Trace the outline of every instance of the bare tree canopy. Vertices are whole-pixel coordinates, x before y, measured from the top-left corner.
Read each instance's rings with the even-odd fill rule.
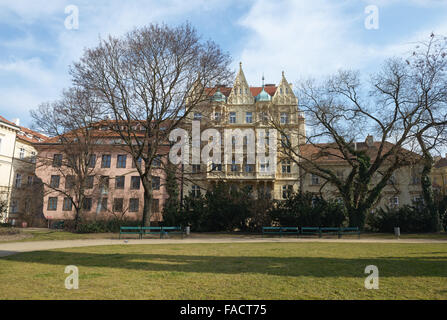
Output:
[[[446,86],[444,53],[445,37],[441,43],[434,45],[432,36],[430,41],[426,42],[415,51],[410,59],[394,58],[385,61],[381,70],[372,76],[369,83],[363,82],[359,73],[354,71],[342,71],[322,81],[308,80],[302,83],[298,89],[299,107],[306,115],[307,134],[305,138],[306,144],[296,148],[289,143],[282,143],[282,151],[304,171],[320,177],[328,184],[335,186],[346,207],[352,225],[362,225],[366,211],[375,205],[380,198],[381,193],[396,170],[406,166],[420,165],[422,157],[415,145],[415,141],[418,136],[430,141],[431,150],[437,147],[435,142],[445,133],[446,117]],[[334,168],[324,164],[327,159],[343,161],[350,169],[349,173],[345,176],[338,175]],[[356,143],[371,133],[378,141],[373,141],[369,149]],[[286,137],[300,132],[291,133],[277,121],[273,121],[273,125]],[[402,148],[410,148],[412,152]]]
[[[31,115],[34,121],[34,127],[52,138],[36,145],[39,151],[39,156],[37,160],[37,167],[54,167],[58,169],[58,174],[68,181],[69,188],[56,186],[48,182],[44,182],[45,186],[52,192],[60,193],[70,200],[75,210],[75,229],[82,217],[83,203],[85,196],[85,187],[87,179],[93,174],[94,169],[93,156],[96,148],[101,139],[101,131],[95,129],[97,123],[103,115],[100,108],[88,91],[73,87],[63,92],[62,98],[51,103],[43,103],[35,110],[31,111]],[[53,152],[47,154],[45,150],[54,150],[55,147],[60,156],[60,164],[58,160],[54,158]]]
[[[143,222],[144,226],[150,225],[152,195],[151,176],[152,162],[160,151],[160,147],[167,144],[170,131],[178,126],[186,116],[194,107],[207,99],[206,88],[228,81],[233,74],[229,71],[230,58],[213,41],[202,41],[194,28],[188,24],[172,27],[165,25],[151,24],[151,25],[133,30],[121,38],[109,37],[101,41],[96,48],[86,50],[79,62],[74,64],[70,71],[74,84],[94,96],[112,130],[116,131],[127,146],[135,163],[140,160],[144,161],[144,165],[137,167],[144,189],[144,201]]]

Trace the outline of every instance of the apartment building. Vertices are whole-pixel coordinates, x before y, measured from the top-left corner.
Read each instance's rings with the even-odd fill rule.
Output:
[[[71,158],[67,146],[61,143],[60,137],[53,137],[35,145],[38,155],[36,174],[44,183],[43,212],[46,218],[50,220],[60,220],[73,219],[75,215],[75,208],[71,199],[76,200],[79,196],[78,191],[80,187],[76,181],[81,181],[84,189],[84,199],[82,203],[82,217],[88,220],[101,220],[114,218],[123,219],[141,219],[144,205],[143,188],[141,180],[136,167],[142,165],[142,161],[134,162],[125,145],[117,133],[109,130],[107,125],[101,124],[96,130],[97,138],[89,148],[88,171],[83,171],[88,175],[83,178],[76,175],[80,173],[70,165]],[[169,145],[158,150],[160,154],[153,163],[152,182],[153,193],[152,212],[151,221],[162,221],[161,213],[167,196],[165,188],[166,175],[163,166],[166,162]]]
[[[264,137],[266,146],[273,142],[268,132],[270,120],[275,119],[285,132],[292,132],[289,137],[289,142],[296,146],[303,143],[305,135],[305,118],[298,108],[298,102],[293,92],[291,84],[287,81],[283,72],[279,84],[265,84],[262,78],[262,86],[257,87],[249,86],[245,77],[241,64],[232,87],[220,86],[208,89],[208,101],[197,107],[189,113],[189,117],[185,122],[185,128],[190,128],[192,121],[200,121],[202,131],[208,128],[213,128],[218,130],[223,139],[225,130],[253,130],[255,134],[255,141],[250,141],[247,135],[241,141],[237,141],[237,137],[232,136],[233,155],[230,163],[224,163],[224,156],[221,163],[210,163],[191,164],[184,166],[185,184],[185,194],[202,192],[215,183],[220,181],[238,186],[249,186],[253,191],[253,195],[267,194],[275,199],[281,199],[286,191],[298,190],[298,184],[299,168],[278,151],[275,164],[269,163],[261,163],[257,158],[255,163],[250,164],[247,160],[247,147],[258,143],[257,130],[264,129],[266,133]],[[243,143],[243,163],[237,163],[236,158],[238,152],[235,146],[239,143]],[[222,151],[224,151],[224,141],[222,141]],[[277,166],[272,169],[273,164]],[[202,146],[207,143],[202,142]]]
[[[35,175],[37,150],[34,148],[34,144],[44,140],[46,136],[19,125],[19,118],[14,121],[10,121],[0,116],[0,199],[7,202],[7,211],[4,215],[3,220],[16,225],[22,222],[26,222],[29,226],[35,223],[41,218],[42,204],[41,197],[38,196],[42,191],[42,185]]]

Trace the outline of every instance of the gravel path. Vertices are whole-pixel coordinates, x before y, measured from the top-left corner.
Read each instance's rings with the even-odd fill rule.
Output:
[[[0,244],[0,257],[25,252],[78,247],[112,245],[143,244],[160,244],[215,243],[234,243],[238,242],[243,243],[278,242],[311,242],[366,243],[443,243],[447,244],[447,240],[413,239],[326,239],[320,239],[310,238],[306,239],[300,238],[247,238],[227,237],[229,238],[206,238],[194,239],[190,238],[180,239],[129,239],[125,240],[109,239],[70,240],[30,241],[32,242],[13,242]]]

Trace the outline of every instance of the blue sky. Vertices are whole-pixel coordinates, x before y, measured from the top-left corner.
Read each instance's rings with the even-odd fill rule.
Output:
[[[146,0],[119,1],[115,0],[0,0],[0,114],[8,119],[21,118],[21,125],[32,126],[29,111],[42,102],[57,99],[62,89],[69,86],[68,66],[80,57],[85,47],[93,47],[97,42],[99,36],[120,35],[135,27],[155,22],[177,24],[189,20],[205,38],[211,38],[232,55],[234,70],[241,60],[247,79],[251,85],[260,85],[263,72],[267,83],[278,83],[283,69],[288,80],[293,83],[310,76],[319,77],[332,73],[340,68],[358,69],[366,74],[377,69],[382,61],[390,56],[407,54],[416,41],[427,39],[431,32],[447,35],[447,0],[250,0],[205,0]],[[75,5],[79,10],[79,28],[71,31],[65,27],[64,22],[68,15],[64,9],[69,5]],[[365,8],[370,5],[377,5],[379,28],[375,29],[365,29]]]

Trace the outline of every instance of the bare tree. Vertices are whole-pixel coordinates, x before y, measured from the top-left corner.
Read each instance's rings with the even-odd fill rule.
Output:
[[[137,168],[144,188],[144,204],[142,224],[146,226],[150,225],[152,196],[152,164],[160,148],[167,144],[170,131],[178,127],[181,122],[194,107],[207,99],[206,88],[227,81],[232,75],[228,68],[231,59],[212,41],[202,41],[195,30],[189,24],[173,27],[152,24],[146,27],[136,29],[122,38],[110,37],[103,41],[95,48],[86,50],[81,60],[73,65],[71,72],[74,83],[92,94],[105,110],[105,114],[110,117],[111,129],[118,133],[123,141],[129,147],[129,152],[135,162],[141,159],[143,164]]]
[[[88,92],[77,88],[72,88],[63,92],[63,97],[58,101],[42,104],[35,110],[31,111],[31,115],[34,121],[34,127],[52,138],[36,145],[40,152],[37,161],[37,166],[55,167],[65,183],[44,182],[45,186],[53,192],[58,192],[70,200],[75,212],[75,227],[76,229],[82,216],[84,200],[86,195],[86,189],[94,172],[94,167],[96,160],[94,156],[95,150],[102,137],[101,131],[97,127],[97,123],[102,115],[101,111]],[[46,150],[58,150],[60,156],[52,157],[53,152],[48,156],[42,156]]]
[[[406,60],[412,85],[408,93],[407,99],[415,105],[420,107],[423,114],[420,121],[414,129],[413,134],[419,151],[422,156],[422,162],[423,166],[421,174],[421,183],[423,192],[424,204],[433,216],[432,223],[432,231],[441,231],[441,218],[435,204],[430,175],[434,164],[433,155],[441,153],[446,146],[447,136],[447,37],[436,36],[432,33],[427,41],[418,43],[410,57]]]
[[[299,89],[300,109],[306,113],[307,134],[304,138],[298,130],[294,130],[280,124],[273,115],[271,121],[281,134],[281,152],[294,162],[305,172],[316,175],[324,181],[322,187],[329,184],[335,187],[343,201],[348,213],[350,225],[363,226],[365,213],[379,201],[381,193],[397,169],[413,165],[418,161],[418,157],[413,153],[403,149],[416,125],[420,123],[423,115],[420,107],[406,100],[404,93],[410,89],[411,83],[407,75],[407,65],[399,59],[389,59],[384,65],[381,71],[372,77],[369,89],[364,85],[358,72],[350,71],[341,71],[320,83],[310,80],[302,83]],[[339,175],[333,166],[328,166],[326,160],[339,160],[350,169],[347,175]],[[364,138],[367,133],[374,134],[379,140],[368,147],[368,143],[357,144],[358,138]],[[297,136],[306,143],[299,146],[293,145],[293,136]]]

